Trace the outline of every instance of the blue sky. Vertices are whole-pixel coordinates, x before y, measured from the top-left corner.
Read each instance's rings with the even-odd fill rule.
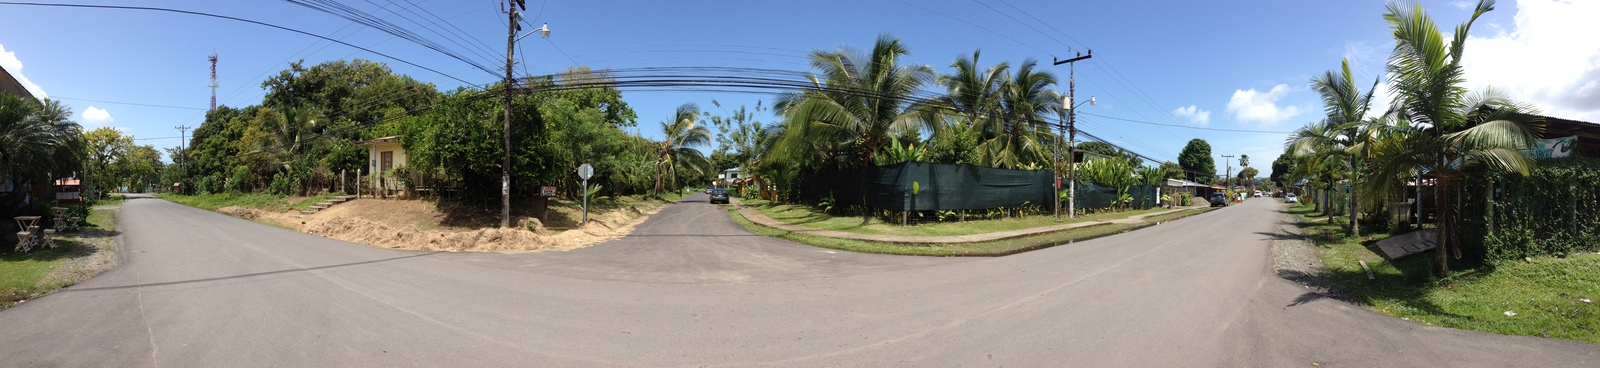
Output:
[[[1080,2],[1011,0],[941,1],[885,0],[825,1],[600,1],[566,2],[530,0],[525,30],[547,22],[553,31],[548,41],[534,36],[519,42],[517,74],[548,74],[576,65],[595,67],[729,66],[806,71],[805,52],[847,46],[865,49],[884,32],[901,38],[912,52],[906,62],[929,64],[944,72],[956,57],[983,49],[982,65],[1034,58],[1065,81],[1067,66],[1049,66],[1050,59],[1093,48],[1095,57],[1077,67],[1079,100],[1095,96],[1099,106],[1081,108],[1080,129],[1147,156],[1174,160],[1190,138],[1207,139],[1216,155],[1247,154],[1265,177],[1287,134],[1216,131],[1202,128],[1287,132],[1320,118],[1322,109],[1307,80],[1349,57],[1363,85],[1379,76],[1392,44],[1384,24],[1382,1],[1114,1]],[[422,46],[285,1],[174,1],[120,1],[116,5],[165,7],[245,18],[336,38],[446,73],[453,78],[317,38],[248,23],[170,13],[0,5],[0,66],[26,80],[35,92],[65,101],[85,127],[114,126],[157,148],[177,146],[177,125],[199,126],[209,101],[207,54],[218,53],[219,105],[244,106],[261,102],[261,81],[299,58],[310,64],[337,59],[364,58],[388,63],[395,71],[449,90],[463,85],[456,77],[480,86],[501,78]],[[1600,1],[1523,0],[1502,2],[1478,23],[1466,48],[1469,86],[1492,85],[1555,116],[1600,122],[1600,37]],[[385,19],[486,65],[503,65],[505,26],[499,3],[486,0],[341,0],[344,4]],[[638,111],[641,134],[659,136],[659,124],[681,103],[694,102],[716,113],[713,98],[729,108],[772,100],[769,95],[676,91],[624,91],[624,98]],[[1422,1],[1439,24],[1449,28],[1467,19],[1470,3],[1452,0]]]

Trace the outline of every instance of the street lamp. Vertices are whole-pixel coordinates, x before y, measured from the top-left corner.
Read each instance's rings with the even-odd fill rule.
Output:
[[[1073,92],[1064,95],[1062,106],[1067,107],[1068,117],[1064,128],[1068,131],[1069,141],[1069,166],[1069,218],[1075,218],[1075,164],[1076,160],[1075,147],[1075,110],[1085,102],[1093,106],[1098,104],[1093,96],[1087,101],[1073,105]]]

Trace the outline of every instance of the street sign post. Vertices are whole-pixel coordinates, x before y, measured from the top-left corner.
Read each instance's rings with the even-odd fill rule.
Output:
[[[582,189],[583,190],[582,194],[583,198],[582,203],[582,219],[579,226],[587,222],[587,201],[588,193],[587,182],[593,175],[593,167],[589,164],[586,163],[579,166],[577,170],[578,176],[583,180]]]

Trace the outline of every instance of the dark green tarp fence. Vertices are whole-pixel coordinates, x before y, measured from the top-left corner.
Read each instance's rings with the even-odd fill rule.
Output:
[[[1051,172],[1043,170],[1015,170],[991,168],[964,164],[943,164],[916,162],[908,162],[899,164],[850,170],[821,172],[812,175],[799,187],[802,198],[813,200],[832,197],[836,206],[862,205],[876,209],[927,211],[938,210],[971,210],[1034,205],[1049,211],[1055,198]],[[1079,208],[1108,208],[1116,196],[1116,190],[1080,183],[1078,189]],[[1154,186],[1137,186],[1128,191],[1134,198],[1133,205],[1138,208],[1147,208],[1156,204]],[[920,186],[920,193],[911,197],[913,181]]]
[[[1080,209],[1098,209],[1110,207],[1119,195],[1115,189],[1083,182],[1079,182],[1076,187],[1075,202],[1076,207]],[[1150,185],[1139,185],[1129,188],[1128,193],[1132,199],[1130,206],[1136,209],[1146,209],[1159,204],[1156,194],[1156,186]]]

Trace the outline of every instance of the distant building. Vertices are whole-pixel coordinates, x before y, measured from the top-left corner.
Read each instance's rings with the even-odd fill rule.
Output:
[[[37,98],[24,88],[18,80],[14,78],[11,74],[2,67],[0,67],[0,90],[11,94],[29,99]]]
[[[718,176],[717,186],[722,187],[726,187],[733,186],[731,185],[744,177],[741,174],[741,168],[737,167],[725,170],[720,174]]]

